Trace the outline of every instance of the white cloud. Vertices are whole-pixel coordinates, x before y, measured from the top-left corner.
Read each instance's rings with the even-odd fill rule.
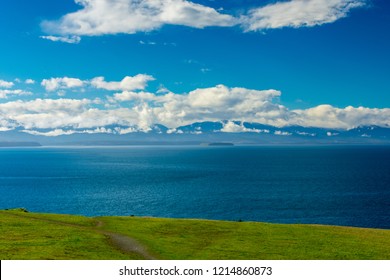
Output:
[[[14,128],[6,127],[0,127],[0,132],[3,132],[12,130]]]
[[[60,42],[72,44],[76,44],[80,43],[81,39],[79,36],[40,36],[40,38],[48,40],[55,42]]]
[[[26,95],[32,95],[32,92],[22,90],[18,89],[14,90],[2,89],[0,89],[0,98],[6,98],[10,95],[19,95],[17,96]]]
[[[57,94],[59,97],[63,97],[66,96],[66,91],[64,90],[59,90],[57,93]]]
[[[375,108],[355,107],[349,106],[345,108],[339,108],[328,105],[322,105],[304,110],[295,110],[291,111],[290,123],[293,123],[298,125],[314,127],[333,128],[340,128],[347,129],[360,126],[365,126],[373,124],[380,126],[390,126],[390,108],[385,108],[381,109]]]
[[[157,29],[166,24],[181,25],[198,28],[203,28],[209,26],[230,26],[234,25],[236,20],[231,15],[221,14],[212,8],[184,0],[75,0],[76,3],[82,6],[80,10],[65,15],[57,21],[44,21],[42,24],[43,29],[49,33],[77,36],[87,35],[88,36],[123,33],[132,34],[138,32],[143,32]]]
[[[174,129],[169,129],[167,130],[167,134],[184,134],[184,132],[180,129],[172,128]]]
[[[14,84],[13,82],[10,82],[3,80],[0,79],[0,88],[11,88],[15,85]]]
[[[112,91],[121,91],[138,90],[142,90],[146,87],[148,82],[156,79],[149,75],[143,74],[139,74],[134,76],[125,76],[122,80],[118,82],[114,81],[106,82],[104,77],[96,77],[90,80],[82,80],[78,78],[62,77],[53,78],[47,79],[42,80],[41,84],[46,90],[50,92],[60,90],[60,96],[64,96],[65,94],[64,90],[74,88],[80,88],[86,86],[91,86],[98,89],[102,89]]]
[[[31,129],[20,130],[23,132],[33,135],[52,137],[61,136],[61,135],[84,134],[116,134],[121,135],[133,133],[138,132],[146,132],[136,127],[129,127],[125,128],[121,127],[108,128],[102,127],[95,127],[97,128],[89,129],[78,129],[80,130],[70,129],[66,130],[64,129],[55,129],[47,131],[29,130]],[[0,126],[0,131],[8,131],[12,129],[13,128],[1,128]]]
[[[199,88],[184,94],[176,94],[166,89],[154,93],[142,91],[124,91],[113,94],[105,99],[46,99],[22,100],[0,103],[0,129],[7,130],[17,127],[21,127],[26,130],[55,135],[59,133],[109,133],[124,134],[139,131],[147,132],[156,124],[167,125],[169,133],[182,133],[177,127],[194,123],[208,121],[223,122],[222,132],[238,133],[243,132],[270,133],[269,130],[252,129],[245,127],[244,122],[253,122],[280,127],[274,134],[279,135],[287,135],[282,127],[297,125],[307,127],[318,127],[330,129],[348,129],[360,126],[376,125],[390,128],[390,108],[380,109],[376,108],[354,107],[339,108],[329,105],[322,105],[303,110],[291,110],[280,104],[279,98],[282,92],[273,89],[265,90],[257,90],[235,87],[231,88],[223,85],[207,88]],[[29,95],[33,93],[17,89],[1,89],[0,98],[6,98],[11,95]],[[125,86],[117,82],[105,82],[116,88],[134,87],[139,89],[145,87],[147,83],[130,83]],[[73,86],[73,84],[64,82],[60,79],[55,81],[55,86],[46,85],[50,89]],[[90,82],[77,80],[76,84],[87,84]],[[113,85],[109,83],[118,83]]]
[[[76,133],[76,131],[72,130],[54,129],[54,130],[46,132],[42,132],[34,130],[23,130],[21,131],[32,135],[46,136],[49,137],[54,137],[62,135],[70,135]]]
[[[233,133],[237,133],[248,132],[258,133],[262,132],[261,130],[257,129],[251,129],[247,128],[242,124],[244,123],[236,124],[236,123],[232,121],[229,121],[223,124],[223,129],[222,127],[221,132]]]
[[[310,27],[333,22],[341,18],[346,17],[351,9],[364,6],[367,1],[365,0],[292,0],[290,1],[276,2],[263,7],[251,9],[249,13],[241,18],[242,23],[246,31],[252,31],[266,29],[273,29],[287,27],[299,28],[300,27]]]
[[[278,130],[274,132],[275,135],[284,136],[289,136],[293,134],[288,132]]]
[[[297,134],[303,136],[309,136],[313,137],[317,135],[314,133],[310,133],[304,132],[296,131]]]
[[[146,42],[141,40],[138,42],[142,45],[156,45],[157,43],[152,41],[148,41]]]
[[[94,102],[87,99],[77,100],[79,99],[35,99],[30,101],[23,101],[21,100],[4,103],[0,103],[0,111],[8,115],[18,115],[18,113],[43,113],[41,112],[50,113],[54,112],[71,113],[80,113],[90,104]]]
[[[56,129],[44,132],[35,130],[22,130],[22,132],[23,132],[34,135],[45,136],[50,137],[54,137],[62,135],[83,134],[83,133],[90,134],[103,133],[110,134],[114,133],[114,130],[105,128],[103,127],[99,127],[94,129],[78,130],[69,129],[71,130],[57,129]]]
[[[87,129],[99,127],[103,127],[113,125],[130,126],[136,124],[142,125],[143,121],[143,116],[137,112],[136,108],[120,108],[109,110],[103,110],[96,108],[98,102],[87,99],[78,100],[76,99],[37,99],[30,101],[21,101],[21,100],[5,103],[0,103],[0,125],[2,120],[9,126],[16,127],[16,126],[23,127],[27,130],[46,129],[63,129],[64,127],[75,130],[78,129]],[[149,130],[149,127],[141,127],[140,130]]]
[[[121,135],[132,133],[140,131],[139,129],[132,127],[124,128],[120,128],[118,127],[114,129],[115,132]]]
[[[156,94],[145,92],[138,92],[125,91],[119,94],[115,94],[113,98],[121,102],[110,108],[98,109],[98,102],[86,99],[81,100],[73,99],[37,99],[30,101],[17,101],[0,104],[0,112],[5,116],[7,121],[18,124],[28,130],[41,129],[60,129],[64,127],[79,129],[84,128],[104,127],[110,125],[120,125],[139,128],[137,129],[148,132],[153,124],[162,124],[171,128],[195,122],[208,120],[215,121],[236,119],[251,120],[256,117],[259,111],[273,116],[272,122],[278,122],[279,115],[285,114],[286,110],[283,106],[271,103],[273,99],[279,96],[280,92],[273,90],[259,91],[242,88],[231,88],[221,85],[215,87],[195,90],[187,94],[175,94],[171,92],[164,94]],[[271,114],[271,110],[281,111]],[[128,133],[124,131],[120,133]]]
[[[132,76],[127,76],[122,79],[122,81],[118,82],[106,82],[104,77],[97,77],[91,80],[91,85],[99,89],[103,89],[113,91],[124,91],[141,90],[145,89],[146,85],[150,81],[156,80],[152,76],[144,74],[138,74],[138,75],[131,77]]]
[[[223,85],[217,85],[216,87],[200,89],[196,89],[188,94],[188,102],[191,106],[202,109],[211,108],[218,108],[224,110],[237,109],[238,112],[241,109],[246,112],[256,110],[257,107],[261,107],[274,98],[279,97],[282,92],[275,90],[265,90],[261,91],[257,90],[252,90],[244,88],[229,88]]]
[[[327,132],[327,136],[330,137],[339,135],[339,133]]]
[[[207,120],[214,121],[238,119],[244,121],[256,119],[260,120],[271,119],[274,124],[284,123],[287,109],[283,106],[272,102],[280,96],[280,92],[275,90],[265,90],[261,91],[242,88],[229,88],[223,85],[209,88],[197,89],[186,94],[175,94],[171,92],[161,95],[145,92],[137,92],[126,91],[114,95],[113,99],[120,102],[129,102],[143,108],[147,108],[150,120],[156,121],[172,128],[194,122]]]
[[[25,82],[25,84],[31,84],[29,85],[35,84],[35,80],[31,79],[26,79]]]
[[[364,6],[368,0],[301,0],[279,1],[263,6],[244,11],[242,17],[236,17],[222,12],[224,9],[216,10],[210,7],[185,0],[73,0],[82,7],[77,11],[65,15],[58,20],[42,22],[41,26],[46,33],[58,35],[41,36],[41,38],[57,42],[74,43],[80,43],[80,36],[98,36],[110,34],[133,34],[139,32],[146,32],[158,29],[165,25],[179,25],[197,28],[202,28],[211,26],[230,27],[239,25],[246,31],[251,31],[289,27],[297,28],[302,27],[310,27],[334,22],[347,16],[352,9]],[[155,44],[155,42],[138,41],[142,44]]]
[[[329,105],[322,105],[304,110],[290,110],[279,103],[280,92],[276,90],[254,90],[242,88],[229,88],[223,85],[209,88],[197,89],[186,94],[175,94],[171,92],[162,95],[145,92],[139,92],[125,91],[121,93],[114,94],[113,99],[119,102],[124,106],[128,104],[142,110],[135,113],[138,114],[142,111],[148,118],[144,118],[143,127],[157,123],[165,125],[172,128],[196,122],[209,121],[236,120],[266,124],[280,127],[292,125],[300,125],[306,127],[336,128],[347,129],[363,125],[375,124],[381,126],[390,126],[390,108],[381,109],[358,107],[337,108]],[[249,131],[248,129],[232,122],[227,122],[222,130],[231,132],[238,131]],[[275,134],[283,135],[283,131],[281,130]],[[251,132],[264,132],[254,130]]]
[[[84,85],[84,81],[81,80],[77,78],[61,77],[63,78],[56,78],[46,79],[42,80],[41,85],[48,91],[54,91],[60,89],[65,89],[81,87]]]

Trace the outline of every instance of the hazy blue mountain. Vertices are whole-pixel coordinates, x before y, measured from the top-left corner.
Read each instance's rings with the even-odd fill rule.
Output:
[[[70,133],[56,136],[46,136],[53,135],[53,131],[47,129],[27,133],[24,128],[17,128],[13,130],[0,132],[0,143],[6,143],[5,146],[18,146],[30,143],[39,143],[43,145],[160,145],[183,144],[194,144],[224,142],[239,144],[262,144],[269,145],[298,144],[390,144],[390,127],[369,126],[359,127],[348,130],[341,130],[300,126],[278,127],[254,123],[234,121],[229,123],[238,131],[226,129],[227,120],[219,122],[201,122],[170,129],[160,124],[153,125],[150,130],[144,131],[137,127],[113,126],[76,130],[69,128],[63,128],[62,130]],[[30,133],[41,134],[45,135],[34,135]]]
[[[188,125],[179,127],[175,130],[180,131],[187,133],[196,134],[200,132],[205,133],[212,133],[220,131],[223,127],[223,124],[220,122],[199,122]]]

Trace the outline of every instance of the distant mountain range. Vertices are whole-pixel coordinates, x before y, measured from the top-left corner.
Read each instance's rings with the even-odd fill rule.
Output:
[[[0,132],[0,146],[16,146],[11,143],[21,146],[26,142],[26,146],[37,145],[115,145],[182,145],[186,144],[197,145],[203,143],[222,143],[275,145],[294,144],[298,145],[321,144],[390,144],[390,127],[366,126],[345,130],[296,126],[278,127],[256,123],[233,121],[223,121],[219,122],[204,122],[196,123],[171,129],[159,124],[152,126],[147,132],[136,127],[114,126],[75,130],[74,128],[65,128],[53,130],[39,130],[29,131],[23,128]]]

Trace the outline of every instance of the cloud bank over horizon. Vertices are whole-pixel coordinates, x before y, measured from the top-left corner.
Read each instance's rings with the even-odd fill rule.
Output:
[[[103,77],[97,77],[87,80],[71,77],[62,77],[44,79],[37,86],[46,91],[45,96],[39,95],[39,89],[34,92],[27,89],[33,84],[31,79],[17,83],[1,80],[0,98],[7,99],[12,95],[14,100],[0,103],[0,131],[6,131],[18,128],[32,134],[52,136],[76,133],[110,133],[125,134],[139,131],[148,132],[156,124],[164,125],[172,131],[177,127],[204,121],[225,122],[221,132],[233,132],[238,133],[249,132],[262,133],[254,129],[249,129],[235,123],[236,121],[257,123],[279,127],[293,126],[314,127],[334,129],[350,129],[355,127],[372,125],[390,127],[390,108],[372,108],[348,106],[344,108],[339,108],[326,104],[319,105],[311,108],[292,110],[281,104],[281,92],[274,89],[259,90],[240,87],[229,87],[225,85],[217,85],[213,87],[195,89],[186,93],[174,93],[166,89],[154,92],[146,91],[149,82],[156,81],[152,75],[139,74],[134,76],[126,76],[120,81],[108,81]],[[26,95],[23,100],[17,99],[17,95]],[[67,93],[78,97],[64,98]]]
[[[57,42],[74,43],[80,43],[80,36],[97,36],[119,34],[134,34],[140,32],[147,32],[159,29],[165,25],[185,26],[200,29],[207,27],[230,27],[239,26],[244,32],[291,27],[295,28],[304,27],[311,27],[334,22],[347,16],[351,10],[368,5],[366,0],[301,0],[279,1],[261,7],[257,7],[242,11],[240,15],[229,14],[223,9],[217,9],[189,1],[183,0],[73,0],[76,4],[80,5],[81,9],[64,15],[58,20],[46,20],[41,23],[42,30],[51,36],[41,36],[41,38]]]

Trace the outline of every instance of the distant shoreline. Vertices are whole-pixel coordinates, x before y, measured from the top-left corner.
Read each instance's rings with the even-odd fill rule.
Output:
[[[0,148],[27,148],[31,147],[44,148],[66,148],[79,147],[83,148],[114,147],[120,148],[131,147],[284,147],[282,148],[291,147],[390,147],[390,143],[147,143],[149,142],[143,143],[67,143],[45,144],[41,144],[37,142],[0,142]]]

